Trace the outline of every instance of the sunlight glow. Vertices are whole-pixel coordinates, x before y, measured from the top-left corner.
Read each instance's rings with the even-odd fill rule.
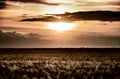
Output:
[[[59,32],[63,32],[68,30],[72,30],[73,28],[73,23],[66,23],[62,22],[58,22],[56,23],[49,23],[48,28],[49,29],[54,30]]]
[[[61,3],[71,3],[75,1],[71,0],[45,0],[48,2]]]
[[[50,7],[45,10],[49,13],[56,14],[60,14],[70,11],[70,9],[64,6],[57,6],[53,7],[52,8]]]

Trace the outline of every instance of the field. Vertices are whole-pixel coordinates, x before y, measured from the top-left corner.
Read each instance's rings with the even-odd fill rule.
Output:
[[[52,49],[48,48],[50,49],[0,49],[0,79],[120,79],[120,49],[115,48],[113,49],[90,49],[84,48],[78,49],[80,48],[75,49],[61,48]]]

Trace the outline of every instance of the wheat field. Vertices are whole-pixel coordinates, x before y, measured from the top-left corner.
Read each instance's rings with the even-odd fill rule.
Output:
[[[111,50],[108,52],[103,50],[99,52],[97,49],[97,51],[93,51],[84,49],[85,50],[75,49],[34,49],[30,49],[32,50],[26,49],[6,49],[8,50],[3,49],[1,50],[0,51],[0,79],[120,79],[120,54],[119,50],[110,52]],[[99,50],[101,50],[100,48]]]

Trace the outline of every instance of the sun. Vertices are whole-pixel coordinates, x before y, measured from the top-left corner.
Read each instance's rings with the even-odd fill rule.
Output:
[[[48,29],[54,30],[58,32],[63,32],[68,30],[72,30],[73,28],[73,24],[71,23],[59,22],[55,23],[49,23],[48,25]]]

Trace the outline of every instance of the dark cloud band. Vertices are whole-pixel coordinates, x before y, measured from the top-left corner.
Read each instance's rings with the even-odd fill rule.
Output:
[[[106,11],[87,11],[85,12],[79,12],[69,13],[59,14],[48,16],[44,16],[41,18],[27,18],[20,20],[21,22],[24,21],[29,21],[27,22],[31,21],[30,22],[38,21],[53,22],[57,22],[55,21],[60,22],[71,22],[83,20],[92,20],[107,21],[120,21],[119,14],[120,16],[120,12]],[[60,19],[58,18],[61,17]]]
[[[58,3],[54,3],[50,2],[52,3],[48,2],[47,2],[43,0],[2,0],[4,1],[8,1],[17,2],[30,3],[36,3],[40,4],[53,5],[60,5]]]
[[[0,9],[2,9],[6,8],[6,4],[7,5],[4,1],[0,1]]]
[[[30,47],[34,46],[32,47],[39,45],[44,46],[44,45],[49,43],[51,40],[46,39],[40,34],[33,33],[25,34],[18,33],[14,31],[12,32],[6,32],[0,31],[0,49],[2,46],[2,48],[6,47],[10,48],[11,47],[22,47],[26,46],[27,47],[32,46]]]
[[[48,2],[47,2],[43,0],[4,0],[0,1],[0,9],[4,9],[5,8],[9,5],[5,3],[7,2],[5,1],[17,2],[30,3],[42,4],[52,6],[56,6],[61,4],[57,3],[54,3],[50,2],[52,3]]]

